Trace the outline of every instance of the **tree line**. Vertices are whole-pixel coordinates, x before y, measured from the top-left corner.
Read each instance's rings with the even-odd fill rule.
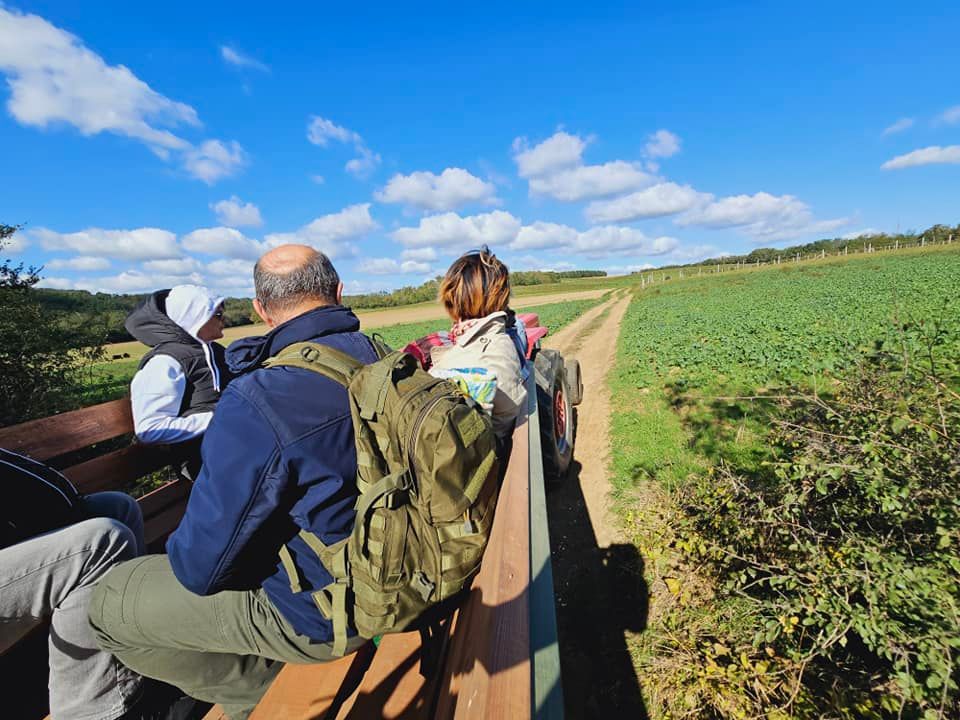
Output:
[[[37,304],[60,316],[71,316],[77,323],[99,328],[101,335],[101,344],[128,341],[132,339],[124,327],[124,319],[148,295],[144,294],[126,294],[92,293],[82,290],[60,290],[41,288],[32,288]],[[417,286],[403,287],[394,291],[344,296],[344,304],[357,309],[369,309],[395,307],[436,300],[439,288],[439,277]],[[537,271],[523,271],[511,273],[511,282],[517,286],[559,283],[563,279],[606,276],[604,271],[581,270],[559,272]],[[250,298],[226,298],[224,320],[227,327],[259,323]],[[42,269],[34,268],[36,274]]]
[[[877,248],[918,244],[923,240],[930,243],[943,243],[949,239],[960,240],[960,224],[953,226],[942,224],[936,224],[922,231],[909,230],[902,233],[872,233],[853,238],[842,238],[822,239],[809,243],[782,248],[758,248],[747,254],[722,256],[684,265],[675,265],[657,269],[665,269],[672,267],[702,266],[743,262],[750,264],[758,262],[763,263],[776,262],[778,257],[788,259],[798,254],[802,256],[825,252],[829,254],[845,250],[849,252],[861,252],[869,246]]]

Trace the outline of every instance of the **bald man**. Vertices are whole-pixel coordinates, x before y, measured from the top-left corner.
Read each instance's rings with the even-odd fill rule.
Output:
[[[371,342],[359,332],[359,319],[341,303],[342,283],[327,257],[307,246],[286,244],[261,257],[254,270],[255,309],[271,330],[265,335],[236,341],[227,351],[227,364],[238,377],[224,390],[202,443],[202,469],[194,485],[183,520],[166,544],[168,555],[150,556],[119,565],[100,583],[93,597],[90,619],[99,644],[136,672],[171,683],[196,699],[221,703],[231,720],[246,718],[285,662],[308,663],[331,660],[333,633],[331,623],[319,613],[311,594],[332,582],[332,577],[297,534],[302,528],[332,544],[346,537],[353,527],[357,469],[351,417],[345,388],[312,371],[293,367],[262,367],[264,361],[292,344],[308,341],[329,345],[367,364],[378,359]],[[291,552],[300,577],[290,579],[278,558],[283,545]],[[363,643],[351,637],[351,650]]]

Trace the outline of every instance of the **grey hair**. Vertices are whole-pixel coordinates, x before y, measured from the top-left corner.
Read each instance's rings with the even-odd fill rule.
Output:
[[[285,273],[275,273],[263,268],[259,260],[254,267],[254,283],[256,296],[265,309],[275,311],[282,311],[295,307],[304,301],[317,300],[332,304],[337,303],[337,293],[340,282],[339,275],[326,255],[318,251],[309,261]]]

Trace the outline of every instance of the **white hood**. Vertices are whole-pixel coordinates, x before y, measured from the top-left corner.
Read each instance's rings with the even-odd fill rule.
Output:
[[[193,285],[178,285],[171,289],[165,301],[165,308],[167,316],[194,338],[199,340],[197,333],[202,326],[208,322],[224,299],[204,287]]]

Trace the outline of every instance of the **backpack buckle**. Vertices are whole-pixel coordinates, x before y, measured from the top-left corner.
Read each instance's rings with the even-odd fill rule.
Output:
[[[398,489],[389,493],[384,496],[384,508],[391,510],[395,510],[408,503],[408,494],[406,490],[402,489]]]
[[[436,586],[433,582],[431,582],[421,570],[411,577],[411,584],[420,595],[424,603],[428,602]]]
[[[300,355],[306,362],[313,363],[316,361],[319,356],[319,352],[315,347],[306,346],[300,349]]]

